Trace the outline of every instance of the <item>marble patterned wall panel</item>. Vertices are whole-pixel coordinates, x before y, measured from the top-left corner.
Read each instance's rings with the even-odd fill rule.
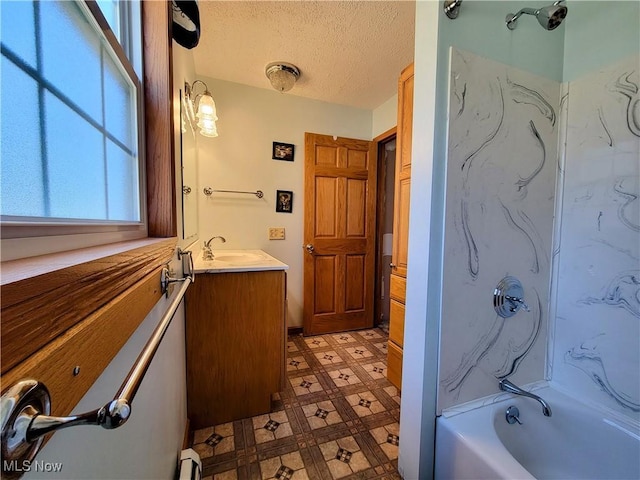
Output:
[[[555,181],[558,159],[558,112],[560,96],[560,83],[469,53],[452,48],[451,57],[443,300],[438,398],[439,410],[498,392],[498,379],[509,376],[517,385],[544,379]],[[500,280],[507,275],[515,276],[522,282],[530,312],[521,311],[509,319],[500,318],[493,309],[493,291]]]
[[[634,56],[570,82],[568,86],[568,117],[559,259],[552,380],[580,397],[597,402],[640,421],[640,201],[640,102],[639,85],[640,57]]]

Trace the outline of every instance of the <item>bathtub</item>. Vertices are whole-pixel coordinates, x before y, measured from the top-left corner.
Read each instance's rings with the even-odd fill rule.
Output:
[[[578,402],[558,391],[547,386],[533,391],[548,402],[552,410],[552,417],[543,417],[541,405],[536,400],[507,394],[498,395],[496,402],[447,417],[438,417],[436,424],[436,447],[435,478],[444,480],[463,479],[581,479],[640,479],[640,432],[637,425],[620,417],[611,415],[607,418],[603,413]],[[511,404],[519,408],[522,425],[506,423],[505,411]]]

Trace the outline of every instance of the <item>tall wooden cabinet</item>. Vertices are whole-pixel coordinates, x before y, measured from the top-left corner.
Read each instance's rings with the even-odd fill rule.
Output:
[[[403,353],[406,282],[408,250],[409,215],[413,113],[414,75],[414,66],[411,64],[401,72],[398,87],[398,118],[397,125],[395,186],[394,195],[394,211],[392,265],[390,285],[390,320],[388,350],[388,378],[399,390],[401,386]]]

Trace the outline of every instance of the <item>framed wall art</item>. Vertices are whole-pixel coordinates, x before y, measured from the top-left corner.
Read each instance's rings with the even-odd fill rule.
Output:
[[[293,197],[293,192],[291,191],[277,190],[276,195],[276,212],[287,213],[292,213]]]
[[[293,161],[294,159],[294,150],[295,146],[293,144],[289,144],[280,142],[273,142],[272,159],[276,160]]]

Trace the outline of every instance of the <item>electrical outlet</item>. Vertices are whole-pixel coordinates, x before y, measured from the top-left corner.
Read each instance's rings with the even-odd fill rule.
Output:
[[[285,238],[285,228],[275,228],[271,227],[270,229],[269,227],[269,240],[284,240]]]

